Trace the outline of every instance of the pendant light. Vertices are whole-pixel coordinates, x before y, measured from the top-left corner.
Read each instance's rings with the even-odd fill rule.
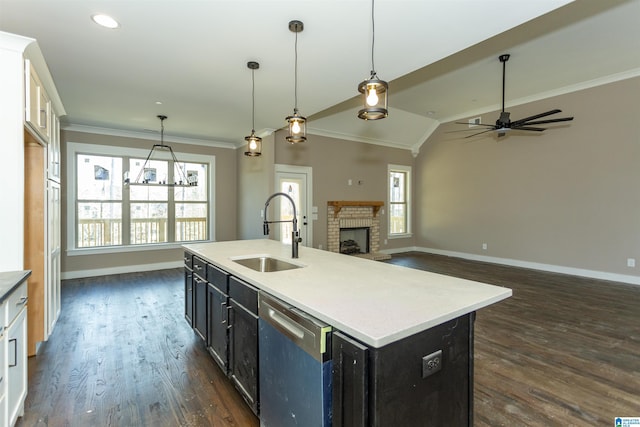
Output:
[[[363,94],[363,108],[358,113],[358,117],[365,120],[376,120],[388,117],[388,105],[387,101],[388,89],[388,83],[378,78],[375,70],[374,61],[375,31],[374,6],[374,0],[372,0],[371,18],[372,22],[371,67],[371,74],[369,79],[365,80],[358,85],[359,92]]]
[[[244,138],[247,143],[247,150],[244,154],[247,156],[254,156],[256,157],[261,155],[262,140],[263,139],[255,135],[255,83],[254,74],[256,69],[259,69],[259,63],[257,62],[251,61],[247,63],[247,67],[251,70],[252,78],[252,127],[251,134]]]
[[[299,32],[303,31],[303,23],[297,20],[293,20],[288,23],[289,30],[295,33],[295,51],[294,88],[294,110],[293,115],[286,117],[286,121],[288,122],[288,136],[285,137],[287,141],[292,144],[298,143],[306,141],[306,118],[299,114],[297,106],[297,41]]]
[[[160,144],[154,144],[136,178],[135,181],[130,181],[129,172],[125,172],[124,177],[124,184],[129,185],[161,186],[178,187],[186,187],[197,186],[198,180],[197,174],[185,173],[184,168],[180,166],[179,162],[170,146],[164,143],[164,126],[163,122],[167,119],[167,115],[158,115],[157,118],[161,120],[160,140]],[[159,179],[156,174],[156,169],[150,166],[150,162],[153,158],[155,150],[162,151],[169,151],[174,167],[174,182]]]

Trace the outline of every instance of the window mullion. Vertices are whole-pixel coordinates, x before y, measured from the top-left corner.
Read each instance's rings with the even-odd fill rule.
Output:
[[[127,191],[123,191],[122,198],[122,241],[123,245],[131,245],[131,214],[130,191],[131,187],[127,185],[125,187]],[[130,166],[130,157],[123,157],[123,163],[129,172]]]
[[[176,211],[175,204],[175,192],[174,187],[169,187],[167,197],[167,216],[168,216],[167,220],[168,234],[167,238],[168,242],[175,242],[175,226],[176,228],[175,219],[175,215]],[[168,174],[169,182],[175,182],[174,178],[175,168],[176,166],[173,161],[169,161]]]

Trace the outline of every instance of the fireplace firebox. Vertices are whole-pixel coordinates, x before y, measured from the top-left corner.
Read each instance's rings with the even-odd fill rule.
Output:
[[[340,253],[347,254],[365,254],[370,252],[370,227],[355,227],[353,228],[340,228]]]

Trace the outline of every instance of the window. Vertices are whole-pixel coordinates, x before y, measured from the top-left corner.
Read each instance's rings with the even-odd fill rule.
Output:
[[[411,167],[407,166],[393,165],[388,165],[388,192],[389,210],[388,221],[389,237],[405,237],[411,234],[410,219],[410,187]]]
[[[69,187],[68,204],[69,220],[68,235],[69,249],[108,248],[130,248],[153,245],[168,245],[186,242],[209,240],[213,238],[209,225],[213,223],[209,207],[212,203],[210,192],[214,161],[214,157],[177,154],[178,160],[187,160],[176,165],[169,156],[164,160],[161,153],[142,170],[148,151],[84,144],[68,143],[68,182],[73,183]],[[170,182],[177,173],[177,167],[183,168],[187,176],[197,175],[199,185],[192,187],[176,187],[145,185],[127,185],[123,183],[125,175],[135,181],[138,174],[144,174],[144,179],[152,183]]]

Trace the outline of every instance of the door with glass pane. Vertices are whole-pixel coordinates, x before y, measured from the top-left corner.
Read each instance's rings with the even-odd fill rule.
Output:
[[[276,172],[276,191],[284,193],[288,195],[293,199],[296,206],[298,226],[302,240],[301,244],[304,246],[312,246],[312,228],[309,219],[309,206],[310,202],[309,189],[311,168],[303,167],[297,167],[282,165],[277,165]],[[285,221],[293,219],[293,209],[290,202],[287,198],[281,197],[276,199],[275,212],[276,217]],[[286,244],[291,244],[292,234],[292,222],[283,222],[277,229],[276,238]]]

